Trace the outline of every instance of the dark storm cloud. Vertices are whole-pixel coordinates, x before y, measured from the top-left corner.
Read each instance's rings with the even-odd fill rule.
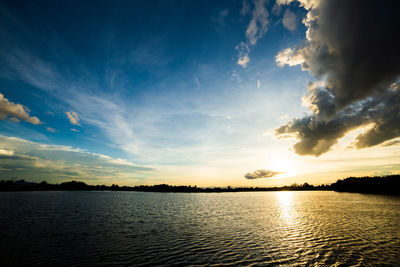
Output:
[[[396,83],[400,73],[400,39],[398,35],[400,24],[397,15],[400,5],[400,1],[386,1],[382,2],[354,0],[350,1],[334,0],[323,0],[314,8],[309,10],[304,22],[307,27],[307,40],[305,46],[294,49],[287,49],[279,53],[276,59],[280,66],[301,64],[303,70],[307,70],[318,79],[325,82],[310,86],[308,95],[303,99],[305,104],[313,111],[313,115],[301,119],[297,119],[275,130],[278,136],[294,135],[300,140],[294,147],[297,154],[318,156],[328,151],[333,144],[350,130],[373,122],[373,127],[357,137],[353,145],[357,148],[373,146],[393,138],[400,136],[399,93],[399,84]]]
[[[363,148],[373,146],[381,143],[387,140],[400,136],[400,84],[396,84],[383,92],[376,92],[368,97],[364,100],[356,102],[337,112],[333,118],[328,120],[322,119],[317,115],[313,115],[299,119],[295,119],[287,124],[276,129],[276,134],[280,136],[296,136],[300,141],[294,147],[297,154],[304,155],[313,155],[318,156],[328,151],[332,145],[336,143],[338,139],[342,137],[349,131],[363,125],[373,123],[373,126],[357,137],[352,146],[358,148]]]
[[[400,145],[400,140],[393,140],[391,141],[385,142],[385,143],[381,145],[383,146],[391,146]]]
[[[267,178],[271,178],[279,174],[281,174],[281,172],[274,172],[270,170],[269,170],[259,169],[261,170],[257,170],[252,173],[247,173],[244,178],[251,179]]]

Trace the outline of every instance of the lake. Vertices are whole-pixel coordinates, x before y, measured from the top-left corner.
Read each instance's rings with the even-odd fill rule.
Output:
[[[196,193],[95,192],[14,192],[0,193],[0,244],[3,255],[1,261],[3,266],[16,265],[86,266],[91,265],[240,265],[351,265],[398,265],[400,261],[400,197],[319,191],[304,191],[300,192]]]

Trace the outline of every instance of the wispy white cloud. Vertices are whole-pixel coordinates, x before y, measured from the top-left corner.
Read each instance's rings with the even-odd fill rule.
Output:
[[[218,30],[223,29],[221,28],[225,27],[226,21],[229,15],[229,9],[226,8],[226,9],[221,10],[218,14],[215,19],[215,23],[216,22],[218,26]]]
[[[287,9],[284,14],[282,21],[283,26],[288,29],[288,30],[292,32],[296,30],[297,26],[297,22],[296,15],[288,9]]]
[[[71,124],[76,125],[80,125],[79,121],[79,117],[77,113],[77,112],[72,111],[68,111],[64,113],[67,115],[67,116]]]
[[[133,64],[139,64],[143,66],[163,66],[168,64],[172,62],[173,58],[170,53],[165,53],[164,46],[163,48],[162,42],[163,36],[158,36],[153,39],[146,42],[132,49],[128,58],[129,62]]]
[[[279,5],[287,5],[294,1],[297,1],[295,0],[276,0],[276,3]]]
[[[282,10],[282,8],[280,4],[276,3],[275,3],[271,11],[273,15],[278,16],[279,16]]]
[[[55,133],[56,131],[57,130],[51,127],[48,127],[46,130],[52,133]]]
[[[238,58],[237,64],[245,68],[246,68],[248,63],[250,62],[250,58],[249,58],[248,54],[246,54]]]
[[[280,115],[279,120],[282,122],[287,122],[289,118],[289,115],[287,114],[285,114],[281,116]]]
[[[30,110],[26,107],[20,104],[16,104],[10,101],[6,98],[5,98],[3,94],[0,93],[0,119],[4,120],[8,118],[16,122],[19,122],[19,120],[23,120],[36,125],[41,123],[39,119],[37,117],[33,117],[29,115]]]
[[[255,45],[260,38],[266,33],[268,24],[269,23],[268,18],[269,14],[265,6],[266,2],[265,0],[256,0],[254,3],[254,7],[252,15],[252,18],[246,30],[246,36],[249,41],[251,45]]]
[[[46,151],[61,151],[68,152],[85,153],[88,151],[84,150],[83,150],[79,148],[76,148],[69,146],[58,145],[44,144],[39,143],[33,143],[37,145],[38,149]],[[33,144],[32,142],[22,139],[16,139],[20,142],[31,143]],[[7,137],[7,139],[12,140],[14,140],[10,137]],[[5,138],[4,136],[3,138]]]
[[[248,2],[246,1],[248,0],[242,0],[242,7],[240,11],[240,13],[242,16],[247,15],[250,11],[250,6]]]
[[[252,105],[248,105],[249,97],[248,92],[242,92],[238,95],[233,96],[230,90],[229,95],[219,94],[202,94],[195,98],[192,91],[188,96],[186,88],[193,87],[193,78],[178,84],[170,82],[168,78],[155,86],[154,90],[167,84],[177,86],[179,90],[159,90],[158,94],[145,93],[139,103],[133,98],[126,99],[128,89],[127,84],[116,84],[125,73],[120,69],[110,67],[109,74],[105,76],[106,82],[100,81],[98,77],[82,66],[79,72],[72,69],[67,72],[60,71],[57,67],[43,63],[35,65],[31,72],[30,77],[35,77],[34,81],[28,79],[16,70],[15,74],[19,79],[32,85],[58,100],[63,104],[62,109],[77,112],[79,123],[98,128],[100,137],[95,140],[105,146],[119,150],[119,157],[126,157],[140,163],[164,165],[173,164],[191,164],[195,162],[208,162],[210,157],[217,159],[225,156],[226,147],[238,151],[237,147],[248,146],[243,135],[251,135],[255,129],[249,130],[248,122],[241,125],[240,121],[254,121],[255,112],[265,113],[265,104],[260,96],[250,100]],[[208,72],[195,73],[201,82],[208,83],[214,72],[210,72],[207,65]],[[212,82],[215,88],[226,88],[226,84],[220,84]],[[232,139],[226,135],[233,136],[238,145],[232,148]],[[30,56],[32,62],[40,62],[41,58]],[[239,75],[231,79],[244,82],[245,80]],[[221,117],[210,117],[213,112],[221,113]],[[228,114],[234,118],[230,120],[225,118]],[[267,108],[273,109],[274,105],[270,104]],[[29,60],[25,60],[24,63],[28,64]],[[249,88],[255,85],[248,84]],[[214,130],[210,133],[210,127]]]
[[[0,135],[0,156],[2,164],[1,166],[4,170],[0,169],[0,175],[4,176],[15,177],[15,176],[31,180],[44,179],[55,182],[74,179],[84,180],[96,180],[96,183],[112,183],[113,179],[121,179],[126,183],[135,183],[146,178],[149,172],[154,172],[154,169],[145,166],[141,166],[124,159],[114,158],[103,154],[99,154],[68,146],[52,145],[33,142],[24,139]],[[6,170],[8,173],[1,173]]]
[[[236,47],[236,49],[238,52],[238,59],[237,64],[245,68],[250,61],[249,52],[250,54],[250,46],[254,46],[257,42],[267,31],[269,22],[268,18],[270,14],[266,8],[266,0],[254,0],[254,6],[251,19],[249,25],[247,26],[246,33],[247,44],[243,43],[243,42]],[[243,2],[243,6],[241,12],[242,15],[246,14],[249,8],[247,2]]]
[[[195,84],[199,87],[201,85],[198,77],[196,76],[195,75],[194,80]]]
[[[237,64],[243,67],[244,68],[246,68],[248,63],[250,62],[250,59],[248,55],[250,51],[249,46],[243,42],[241,43],[234,48],[238,51],[238,57]]]
[[[56,71],[53,66],[29,53],[29,52],[22,48],[15,48],[12,50],[0,50],[0,54],[7,64],[9,71],[3,74],[9,77],[6,78],[15,79],[23,80],[22,81],[35,87],[50,93],[56,90],[55,86],[61,82],[66,82],[60,74]]]

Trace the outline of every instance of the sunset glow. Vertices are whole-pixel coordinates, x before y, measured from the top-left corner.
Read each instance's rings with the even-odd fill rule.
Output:
[[[352,266],[399,266],[400,258],[400,18],[400,0],[107,0],[1,0],[0,6],[0,232],[1,266]]]
[[[67,2],[59,5],[30,2],[21,5],[11,2],[1,4],[0,87],[0,178],[5,179],[23,179],[36,182],[44,180],[56,183],[78,179],[93,184],[150,185],[159,183],[206,186],[273,186],[296,183],[323,184],[348,176],[399,174],[400,170],[399,92],[398,52],[389,50],[396,46],[390,34],[392,28],[377,20],[375,29],[364,31],[362,26],[352,28],[361,30],[347,34],[346,23],[362,23],[343,13],[344,24],[330,22],[333,3],[316,1],[144,1],[115,5],[105,2],[94,5],[88,1],[77,7]],[[380,37],[377,43],[370,43],[371,33]],[[373,30],[387,28],[387,37]],[[344,39],[342,46],[334,40]],[[381,56],[388,60],[384,65]]]

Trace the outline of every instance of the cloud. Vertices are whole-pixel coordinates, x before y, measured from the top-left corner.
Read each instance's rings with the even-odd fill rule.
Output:
[[[248,63],[250,62],[250,59],[248,55],[250,51],[248,45],[242,42],[234,48],[238,51],[238,59],[237,64],[243,67],[244,68],[246,68]]]
[[[41,89],[47,92],[55,92],[55,85],[59,82],[64,81],[63,77],[53,70],[53,66],[46,61],[44,61],[32,55],[26,47],[18,47],[18,46],[8,50],[4,49],[0,49],[0,57],[6,62],[7,68],[4,74],[7,75],[11,79],[19,79],[33,86]]]
[[[252,18],[246,30],[246,36],[249,41],[251,45],[255,45],[260,38],[266,33],[268,24],[269,23],[268,18],[269,14],[265,6],[266,1],[264,0],[256,0],[254,3],[254,7],[252,15]]]
[[[267,178],[271,178],[279,174],[281,174],[281,172],[275,172],[270,170],[260,169],[261,170],[257,170],[252,173],[248,173],[243,176],[247,179],[252,179]]]
[[[79,118],[77,112],[69,111],[64,113],[67,115],[67,116],[71,124],[76,125],[80,125],[79,122]]]
[[[281,12],[282,8],[280,4],[277,3],[276,2],[271,10],[272,14],[276,16],[279,16]]]
[[[308,10],[309,9],[318,7],[320,0],[298,0],[298,2],[300,3],[300,7],[301,6]],[[281,5],[288,5],[293,2],[296,2],[296,0],[277,0],[276,3],[276,4]]]
[[[170,64],[173,60],[170,54],[166,52],[161,40],[159,37],[154,37],[154,38],[134,48],[129,54],[128,59],[130,63],[135,64],[139,64],[143,66],[156,66],[161,67]],[[124,77],[120,75],[119,71],[110,73],[112,74],[110,78],[115,80],[117,82],[122,79],[122,81]]]
[[[250,62],[250,58],[249,58],[248,54],[246,54],[242,56],[239,56],[237,63],[239,65],[245,68],[246,68],[248,63]]]
[[[59,65],[53,65],[28,50],[16,47],[7,52],[0,49],[0,55],[7,63],[7,67],[10,71],[9,78],[19,80],[37,88],[48,94],[72,109],[76,115],[75,121],[80,125],[80,117],[84,118],[87,123],[98,127],[114,145],[124,150],[131,155],[142,156],[149,150],[150,144],[146,149],[142,148],[149,138],[148,135],[138,137],[133,130],[137,127],[142,129],[165,115],[161,112],[156,114],[152,114],[150,119],[147,113],[148,109],[140,110],[136,110],[122,98],[115,94],[111,95],[110,93],[105,91],[102,83],[96,75],[90,73],[90,71],[78,64],[79,67],[70,72],[64,72],[59,69]],[[126,90],[125,75],[120,73],[121,69],[117,68],[107,68],[107,72],[113,75],[106,75],[107,84],[109,91]],[[72,51],[60,49],[60,53],[66,57],[75,57]],[[134,121],[130,112],[134,112],[140,119],[136,117]],[[148,152],[150,159],[154,158],[155,153]],[[157,46],[154,44],[154,51],[160,53]],[[152,60],[159,62],[159,58],[155,56]],[[82,75],[82,71],[81,66],[85,71],[85,75]],[[149,62],[153,66],[156,62]],[[139,46],[146,48],[151,49],[147,46]],[[140,49],[135,51],[139,53]]]
[[[267,32],[269,21],[268,19],[269,15],[268,11],[265,6],[267,0],[254,0],[254,6],[251,19],[249,24],[246,30],[246,34],[247,44],[243,43],[243,42],[234,48],[238,51],[238,59],[237,64],[245,68],[250,61],[249,54],[250,50],[249,45],[254,46],[261,37]],[[243,6],[241,10],[241,14],[244,15],[248,12],[249,8],[247,2],[243,1]]]
[[[250,6],[246,0],[243,0],[242,3],[242,7],[240,11],[240,13],[242,16],[247,15],[250,11]]]
[[[318,156],[328,151],[338,140],[351,130],[369,124],[374,125],[354,140],[353,147],[360,149],[376,145],[400,136],[400,86],[397,82],[400,75],[400,55],[397,50],[400,45],[400,39],[396,38],[398,34],[398,20],[396,10],[400,8],[400,3],[396,1],[390,1],[381,6],[371,1],[342,1],[338,2],[333,0],[317,1],[304,1],[299,1],[308,11],[307,15],[303,22],[307,28],[305,44],[283,50],[276,57],[277,64],[281,66],[287,65],[291,66],[301,65],[302,70],[307,71],[317,79],[318,83],[311,83],[308,89],[308,93],[303,99],[303,103],[312,111],[312,115],[300,119],[296,119],[276,129],[276,134],[281,137],[294,136],[300,141],[293,147],[299,155],[311,155]],[[278,1],[286,4],[292,1]]]
[[[294,136],[300,141],[294,145],[295,152],[300,155],[311,155],[318,156],[329,151],[332,146],[337,143],[337,140],[342,137],[348,132],[362,126],[372,125],[364,133],[357,136],[352,145],[352,147],[359,149],[376,145],[400,136],[400,84],[395,84],[384,92],[377,92],[364,100],[358,101],[335,113],[330,113],[335,107],[320,109],[316,107],[325,105],[329,106],[332,101],[327,99],[326,93],[315,97],[319,102],[315,103],[315,110],[314,114],[300,119],[295,119],[287,124],[275,129],[275,133],[279,136],[284,137]]]
[[[400,145],[400,140],[391,140],[393,141],[389,141],[382,144],[382,146],[386,146],[384,147],[391,146]]]
[[[280,121],[287,121],[289,117],[289,115],[287,114],[283,114],[285,115],[281,115],[279,118]]]
[[[278,54],[275,58],[277,64],[281,67],[285,66],[283,65],[293,66],[301,64],[305,61],[304,55],[298,51],[294,49],[290,48],[286,48],[278,53]]]
[[[31,117],[29,114],[30,110],[26,107],[20,104],[16,104],[12,102],[11,102],[0,93],[0,119],[4,120],[8,118],[16,122],[19,122],[19,120],[23,120],[36,125],[41,123],[39,119],[36,117]]]
[[[84,180],[97,180],[98,182],[112,184],[113,179],[120,180],[125,183],[130,183],[133,181],[139,181],[145,178],[149,172],[155,171],[151,168],[137,165],[125,159],[115,158],[102,154],[92,153],[81,149],[68,146],[52,145],[28,141],[24,139],[4,136],[0,135],[0,157],[1,163],[0,176],[4,178],[17,177],[34,181],[40,181],[44,179],[53,182],[57,182],[74,179]]]
[[[78,55],[67,47],[65,43],[57,41],[50,46],[58,51],[56,58],[42,58],[36,51],[26,47],[23,41],[17,42],[7,51],[0,49],[0,57],[6,62],[1,67],[8,70],[3,76],[35,87],[56,101],[49,103],[51,110],[58,110],[68,107],[65,111],[74,111],[78,113],[80,125],[84,123],[97,128],[100,132],[95,138],[97,143],[107,146],[111,146],[142,162],[157,162],[164,165],[186,162],[206,161],[204,139],[223,139],[226,144],[227,139],[220,136],[220,132],[205,134],[209,122],[214,121],[206,116],[211,112],[207,103],[201,100],[207,94],[199,94],[197,99],[193,99],[182,89],[189,85],[188,71],[184,70],[175,77],[162,77],[163,82],[156,84],[156,91],[160,90],[161,94],[154,94],[154,90],[145,90],[144,99],[127,99],[127,95],[123,93],[140,87],[129,74],[131,69],[126,70],[126,64],[133,64],[141,69],[143,65],[159,66],[172,62],[173,57],[167,56],[163,47],[165,33],[154,37],[155,41],[145,42],[140,42],[133,47],[129,46],[123,51],[118,51],[113,60],[104,65],[101,72],[105,75],[100,75],[81,62]],[[198,76],[200,82],[209,83],[217,73],[215,64],[207,63],[200,66]],[[63,58],[67,58],[66,65],[54,63]],[[189,118],[184,120],[174,120],[184,115]],[[151,85],[140,83],[148,89]],[[177,86],[177,90],[165,90]],[[182,130],[177,134],[176,127]],[[111,44],[115,43],[111,37]]]
[[[261,84],[261,81],[259,80],[257,80],[257,88],[260,88]]]
[[[296,0],[276,0],[276,4],[281,5],[287,5]]]
[[[201,84],[198,77],[196,75],[194,78],[194,81],[198,88],[199,86],[200,88]]]
[[[287,29],[292,32],[296,30],[297,26],[297,24],[296,15],[293,13],[288,9],[287,9],[284,14],[282,21],[282,23],[286,29],[287,27]]]
[[[73,128],[71,128],[70,131],[76,132],[80,132],[80,130]]]
[[[220,25],[218,26],[223,27],[225,26],[225,22],[229,14],[229,9],[224,9],[220,11],[216,20],[216,22]]]
[[[4,148],[1,148],[0,146],[0,156],[10,156],[14,155],[14,151],[12,150],[8,150]]]
[[[78,148],[74,148],[70,146],[57,145],[43,144],[38,144],[37,142],[39,149],[49,151],[64,151],[71,152],[84,153],[88,151],[86,151]],[[15,139],[18,140],[20,142],[24,142],[24,141],[29,143],[30,142],[23,139]],[[8,139],[11,139],[13,137],[8,137]]]
[[[55,133],[56,131],[57,130],[51,127],[48,127],[46,130],[52,133]]]

